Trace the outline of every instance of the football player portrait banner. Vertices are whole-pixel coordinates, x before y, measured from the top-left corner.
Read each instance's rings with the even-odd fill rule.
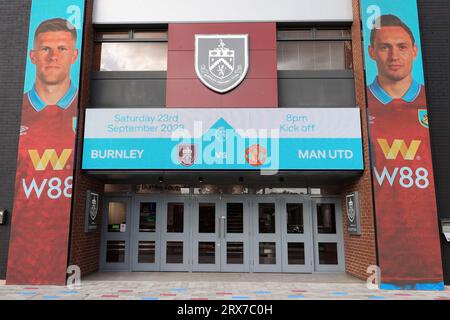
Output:
[[[78,93],[85,4],[85,0],[33,0],[31,8],[27,61],[22,109],[16,178],[14,206],[13,210],[7,274],[7,284],[16,285],[24,284],[65,285],[68,251],[68,245],[74,163],[76,128],[78,109]]]
[[[443,279],[432,161],[431,155],[427,109],[421,51],[421,42],[416,0],[361,0],[361,12],[364,37],[369,125],[377,230],[379,266],[381,271],[381,289],[443,290]]]

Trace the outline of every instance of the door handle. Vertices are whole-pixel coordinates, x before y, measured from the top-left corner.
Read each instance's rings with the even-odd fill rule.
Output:
[[[223,217],[223,238],[226,239],[226,219],[227,218]]]
[[[226,233],[221,231],[225,231],[224,225],[225,223],[224,224],[225,220],[225,216],[224,218],[223,216],[219,218],[219,239],[224,238]]]

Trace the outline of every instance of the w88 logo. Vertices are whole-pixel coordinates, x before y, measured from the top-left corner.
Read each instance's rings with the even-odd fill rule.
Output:
[[[27,183],[26,179],[22,179],[22,185],[26,198],[29,199],[33,193],[34,193],[39,200],[44,193],[49,199],[54,200],[64,197],[70,199],[72,195],[73,181],[73,177],[69,176],[63,180],[60,178],[56,177],[48,179],[44,179],[40,182],[36,182],[34,178],[28,183]]]
[[[375,175],[376,179],[380,187],[387,183],[392,187],[398,183],[402,188],[409,189],[415,187],[420,189],[424,189],[428,188],[430,184],[429,177],[429,173],[427,169],[421,167],[414,170],[409,167],[394,168],[390,170],[385,166],[380,174],[376,167],[373,168]]]

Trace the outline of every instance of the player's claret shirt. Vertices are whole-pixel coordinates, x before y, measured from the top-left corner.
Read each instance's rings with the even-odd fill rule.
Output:
[[[70,208],[70,197],[73,189],[66,187],[72,183],[74,160],[75,136],[78,110],[78,89],[72,84],[67,92],[56,105],[46,105],[40,98],[34,87],[23,96],[23,103],[16,177],[16,193],[14,205],[14,210],[22,217],[16,221],[24,224],[23,230],[27,230],[27,216],[34,215],[30,221],[35,220],[37,215],[50,226],[52,220],[60,214],[66,214]]]
[[[47,105],[42,101],[34,88],[24,95],[23,101],[22,116],[20,132],[19,157],[18,174],[29,178],[39,174],[40,178],[45,171],[47,177],[72,175],[75,137],[77,119],[78,89],[72,84],[63,98],[55,105]],[[42,159],[36,169],[36,153]],[[69,157],[66,162],[67,151],[63,154],[64,150],[71,150]],[[57,154],[51,155],[49,150],[54,150]],[[62,161],[55,163],[55,156]],[[65,161],[67,165],[61,166]],[[48,156],[50,160],[46,161]]]
[[[22,111],[16,180],[13,222],[13,227],[11,231],[11,245],[10,250],[15,254],[10,254],[9,265],[19,269],[16,275],[29,274],[33,264],[46,265],[50,259],[59,261],[56,265],[65,266],[67,257],[66,252],[68,245],[66,236],[70,221],[70,214],[73,177],[75,137],[77,118],[78,89],[72,84],[63,98],[55,105],[47,105],[42,101],[34,88],[24,95]],[[54,272],[56,277],[59,272],[48,270],[49,274]],[[12,280],[21,283],[21,278]],[[36,279],[40,279],[40,275],[36,275]],[[23,257],[21,252],[27,253]]]
[[[78,102],[78,89],[72,84],[66,94],[54,105],[47,105],[42,101],[34,88],[23,96],[23,101],[17,165],[13,221],[11,231],[10,253],[7,266],[16,270],[9,278],[14,283],[23,283],[22,275],[31,275],[37,279],[48,278],[48,281],[58,281],[61,271],[51,268],[65,266],[67,262],[68,237],[67,232],[70,222],[70,214],[73,178],[74,155]],[[48,265],[50,269],[43,268],[33,269],[34,265],[44,266]],[[21,255],[26,252],[26,256]],[[52,276],[57,277],[52,280]]]
[[[380,85],[377,78],[368,88],[368,109],[370,128],[370,135],[372,154],[372,169],[374,173],[374,187],[375,191],[380,258],[381,267],[385,280],[396,281],[391,275],[402,275],[403,279],[408,278],[413,282],[419,279],[424,282],[434,282],[439,280],[441,275],[438,267],[434,270],[430,270],[431,266],[440,266],[440,257],[435,252],[435,239],[430,240],[429,235],[435,236],[437,231],[436,210],[433,172],[429,136],[426,96],[424,86],[414,81],[401,99],[393,99]],[[429,280],[422,277],[424,270],[432,275]],[[393,270],[403,264],[404,270]],[[414,259],[413,266],[408,262]],[[422,252],[423,256],[417,257]]]

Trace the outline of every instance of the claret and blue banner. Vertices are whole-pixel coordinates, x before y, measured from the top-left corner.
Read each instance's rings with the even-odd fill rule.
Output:
[[[430,145],[428,116],[421,51],[421,40],[416,0],[361,0],[361,12],[364,40],[367,85],[368,113],[377,231],[379,265],[381,272],[381,289],[391,289],[442,290],[444,288],[433,171]]]
[[[65,285],[66,275],[74,164],[76,129],[78,113],[78,95],[85,6],[85,0],[32,0],[31,10],[26,69],[18,152],[14,205],[13,210],[6,284],[15,285]]]
[[[359,108],[321,109],[256,109],[165,109],[87,109],[86,118],[83,157],[83,170],[259,170],[364,170],[361,134],[360,112]]]

